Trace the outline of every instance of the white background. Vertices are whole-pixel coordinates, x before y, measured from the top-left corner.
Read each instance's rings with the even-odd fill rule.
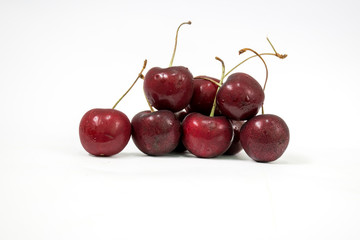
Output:
[[[247,239],[360,239],[360,159],[358,155],[360,127],[359,92],[360,18],[358,1],[345,0],[323,1],[316,0],[292,1],[161,1],[33,1],[1,0],[0,5],[0,235],[0,240],[32,239]],[[217,159],[199,159],[191,155],[179,156],[148,157],[138,151],[131,141],[122,153],[110,158],[98,158],[90,156],[82,149],[78,137],[78,123],[85,112],[95,107],[110,108],[132,83],[142,66],[144,59],[148,59],[148,68],[156,66],[167,67],[171,56],[176,28],[182,21],[193,21],[192,26],[183,26],[180,33],[178,51],[173,65],[186,65],[194,75],[220,76],[221,68],[214,56],[222,57],[228,69],[244,58],[237,55],[239,49],[249,47],[261,52],[272,52],[265,38],[270,37],[278,52],[290,55],[285,61],[266,56],[269,69],[269,80],[266,92],[265,111],[279,115],[288,123],[291,133],[290,144],[285,154],[277,161],[270,164],[260,164],[251,160],[243,153],[233,157],[221,157]],[[135,113],[148,109],[142,93],[142,84],[138,83],[133,90],[117,107],[131,118]],[[252,75],[262,84],[266,75],[260,59],[253,59],[238,69]]]

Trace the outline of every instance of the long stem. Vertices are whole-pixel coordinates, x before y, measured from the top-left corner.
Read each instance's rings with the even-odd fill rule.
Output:
[[[258,57],[258,55],[254,55],[252,56],[251,56],[241,62],[235,66],[225,74],[225,78],[226,77],[233,71],[238,67],[247,61],[255,57]],[[285,54],[269,53],[260,53],[262,54],[258,54],[262,56],[270,55],[280,57],[278,58],[283,59],[287,57],[287,55]]]
[[[281,59],[283,59],[287,57],[287,54],[279,54],[275,49],[273,45],[269,39],[267,36],[267,40],[272,48],[274,52],[275,53],[264,53],[258,54],[263,56],[266,55],[272,55],[277,57]],[[250,59],[258,56],[259,55],[254,55],[250,57],[249,57],[243,61],[238,64],[225,74],[225,78],[229,74],[239,66]]]
[[[253,49],[247,48],[243,48],[245,49],[241,49],[239,52],[239,54],[241,54],[247,51],[251,51],[257,55],[255,56],[257,56],[261,59],[264,64],[266,71],[266,75],[265,82],[263,87],[263,91],[265,91],[266,83],[267,85],[268,73],[268,69],[266,63],[263,58],[262,58],[260,54],[259,54],[255,51]]]
[[[176,34],[175,41],[175,45],[174,47],[172,56],[169,66],[170,68],[173,64],[173,62],[175,55],[177,46],[177,42],[179,29],[180,29],[182,25],[187,24],[191,25],[191,21],[187,21],[189,22],[185,22],[181,23],[177,29]]]
[[[249,48],[243,48],[245,49],[241,49],[239,52],[239,54],[241,54],[249,50],[250,51],[251,51],[257,55],[262,61],[264,64],[266,71],[266,75],[265,82],[263,87],[263,91],[265,91],[266,83],[267,85],[268,75],[268,69],[266,64],[264,60],[261,56],[260,54],[259,54],[255,51]],[[264,114],[264,107],[262,103],[262,114]]]
[[[145,69],[147,64],[147,60],[145,58],[143,66],[139,74],[138,75],[138,76],[130,87],[123,95],[114,105],[112,108],[112,109],[116,109],[115,108],[118,104],[127,94],[132,88],[135,85],[139,78],[143,78],[143,75],[142,74],[144,70]]]
[[[220,81],[219,85],[222,86],[224,78],[225,78],[225,65],[223,61],[223,60],[218,57],[215,57],[215,59],[221,62],[222,66],[222,72]],[[210,115],[210,117],[213,117],[215,115],[216,105],[217,94],[220,88],[219,86],[218,89],[217,89],[213,104]]]

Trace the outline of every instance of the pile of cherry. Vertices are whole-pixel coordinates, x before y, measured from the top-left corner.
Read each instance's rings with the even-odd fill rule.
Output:
[[[154,156],[163,155],[173,152],[181,153],[187,150],[198,157],[210,158],[222,155],[235,155],[243,149],[254,160],[260,162],[269,162],[278,159],[285,151],[289,142],[289,130],[284,120],[273,114],[264,114],[263,104],[265,96],[264,92],[267,80],[268,70],[262,55],[272,55],[284,59],[286,55],[278,54],[269,40],[274,53],[258,53],[248,48],[240,49],[239,54],[249,51],[254,52],[253,56],[249,57],[225,74],[225,64],[219,57],[215,58],[222,63],[222,73],[220,79],[206,76],[199,76],[194,78],[188,68],[181,66],[172,66],[176,49],[178,34],[180,27],[191,22],[184,22],[177,28],[174,51],[168,68],[155,67],[149,70],[145,76],[142,74],[146,66],[146,59],[140,73],[129,89],[111,109],[93,109],[89,111],[82,117],[79,129],[80,141],[85,150],[94,156],[110,156],[121,152],[128,143],[131,136],[135,144],[143,153]],[[145,97],[150,109],[136,114],[130,122],[126,114],[114,109],[117,105],[136,83],[138,79],[143,79]],[[240,65],[253,57],[258,57],[263,61],[266,71],[266,79],[263,88],[252,76],[240,72],[229,74]],[[261,108],[262,114],[257,115]]]

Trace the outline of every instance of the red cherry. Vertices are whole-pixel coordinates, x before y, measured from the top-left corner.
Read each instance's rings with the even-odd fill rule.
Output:
[[[233,136],[233,131],[232,127],[230,123],[225,117],[221,116],[211,117],[203,115],[199,113],[190,113],[184,120],[182,124],[183,128],[183,134],[182,141],[186,148],[193,154],[198,157],[209,158],[215,157],[220,155],[224,153],[229,147],[231,143]]]
[[[209,115],[213,106],[214,99],[218,88],[219,86],[215,83],[217,83],[221,82],[218,79],[206,76],[199,76],[194,78],[194,90],[190,103],[188,107],[191,111],[192,112],[196,112],[201,113],[205,115]]]
[[[243,121],[230,120],[231,123],[233,128],[234,133],[234,137],[230,147],[224,154],[227,155],[234,155],[238,153],[243,149],[240,140],[240,132],[241,128],[244,123]]]
[[[240,131],[240,138],[241,144],[247,154],[254,160],[260,162],[269,162],[273,161],[277,159],[283,154],[286,149],[288,145],[290,136],[289,129],[287,125],[284,120],[279,117],[275,115],[269,114],[262,114],[264,115],[259,115],[251,119],[244,124]]]
[[[264,92],[262,88],[258,82],[253,78],[249,75],[244,73],[235,73],[230,75],[226,81],[219,90],[217,96],[217,105],[220,110],[222,114],[231,119],[240,120],[246,120],[251,118],[257,114],[262,105],[264,101]]]
[[[130,138],[131,134],[131,125],[129,120],[125,114],[117,110],[113,109],[92,109],[85,114],[82,118],[80,124],[79,130],[80,140],[82,145],[86,151],[93,155],[98,156],[110,156],[116,154],[120,152],[124,149],[128,142]]]
[[[159,110],[170,110],[174,112],[180,111],[186,107],[189,103],[191,99],[193,92],[193,76],[190,71],[186,67],[180,66],[172,66],[176,51],[177,45],[178,33],[181,26],[185,24],[191,24],[191,21],[180,24],[176,31],[175,44],[172,57],[168,68],[163,68],[155,67],[149,70],[144,79],[144,91],[149,103],[154,107]]]
[[[80,122],[79,131],[80,140],[82,145],[87,152],[96,156],[110,156],[121,152],[127,144],[131,135],[131,125],[127,116],[123,113],[114,109],[117,105],[127,94],[130,91],[137,81],[142,75],[142,73],[146,67],[147,61],[145,59],[142,69],[133,83],[130,87],[115,104],[112,109],[93,109],[87,112],[82,118]]]
[[[189,70],[185,67],[181,66],[176,66],[174,67],[165,68],[165,69],[157,67],[150,69],[145,76],[144,81],[144,91],[147,98],[150,104],[154,107],[159,110],[170,110],[174,112],[180,111],[186,107],[189,103],[191,99],[193,92],[193,77]]]
[[[133,141],[138,148],[140,150],[144,153],[150,155],[163,155],[169,153],[175,149],[179,142],[181,134],[181,126],[179,121],[171,111],[165,110],[161,110],[154,112],[148,111],[144,111],[139,113],[134,116],[131,122],[132,128],[132,137]]]

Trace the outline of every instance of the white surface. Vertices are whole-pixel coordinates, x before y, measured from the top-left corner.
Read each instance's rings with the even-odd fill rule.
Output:
[[[249,3],[234,1],[189,1],[152,1],[7,1],[0,1],[0,104],[2,112],[0,120],[0,240],[31,239],[259,239],[359,239],[360,206],[359,111],[359,45],[360,38],[358,4],[354,1],[253,1]],[[204,74],[217,77],[222,72],[215,56],[222,57],[228,69],[242,59],[235,53],[241,48],[250,47],[260,52],[272,52],[265,38],[270,37],[279,53],[290,54],[286,61],[268,57],[269,81],[266,92],[265,112],[280,115],[288,124],[292,133],[289,148],[282,158],[271,164],[257,164],[242,153],[233,158],[199,159],[190,155],[180,156],[148,157],[139,152],[131,141],[122,153],[110,158],[97,158],[89,156],[82,148],[78,139],[78,125],[81,117],[87,110],[97,107],[111,107],[129,86],[139,71],[145,58],[149,61],[148,69],[154,66],[167,66],[170,60],[175,31],[178,23],[192,19],[193,24],[181,30],[178,49],[174,64],[185,65],[196,75]],[[141,83],[117,106],[131,118],[135,113],[148,108],[143,98]],[[260,61],[255,59],[238,69],[248,72],[262,83],[265,73]]]

